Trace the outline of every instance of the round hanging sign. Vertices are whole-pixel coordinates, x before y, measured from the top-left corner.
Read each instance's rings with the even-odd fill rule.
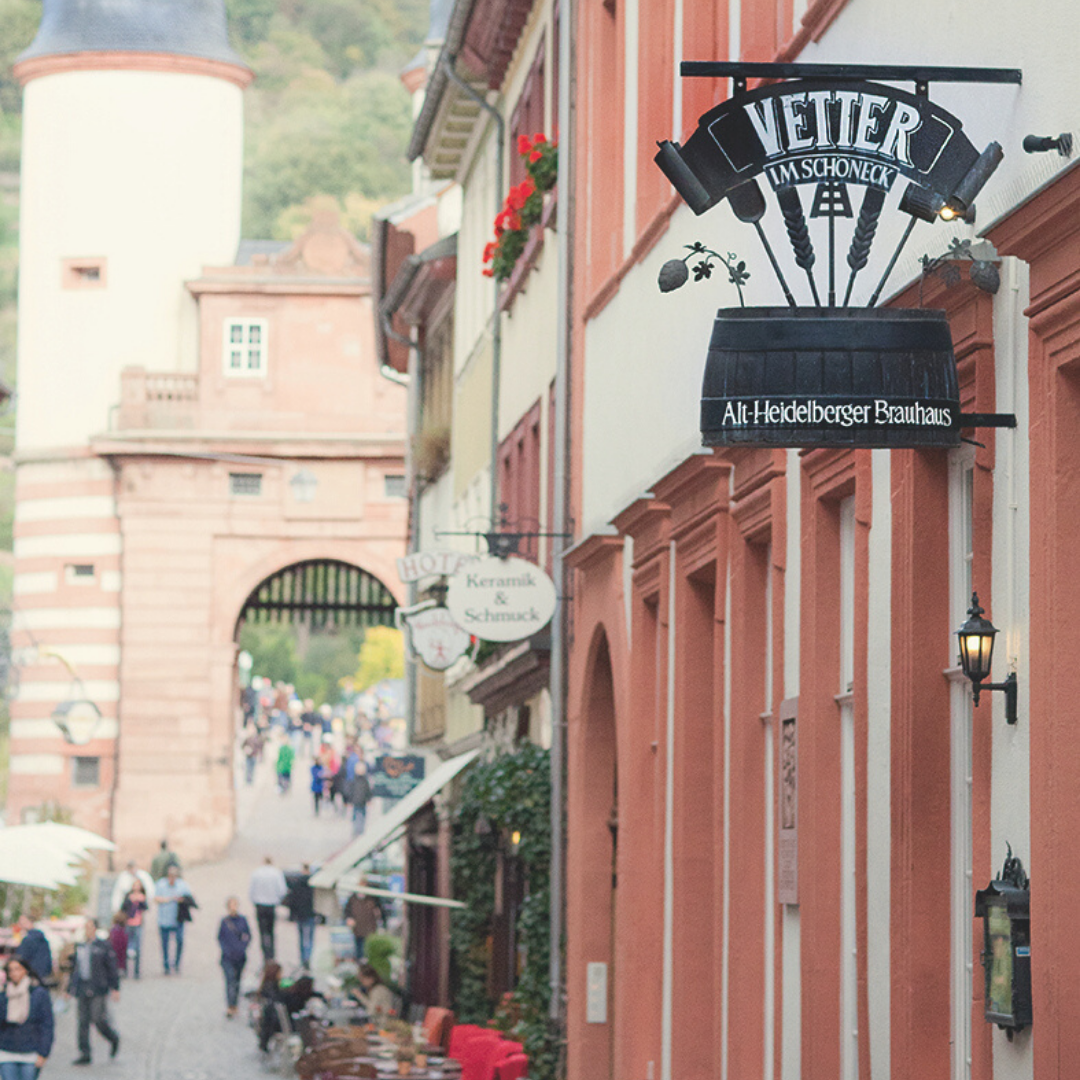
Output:
[[[445,671],[470,649],[471,635],[459,626],[445,607],[434,606],[411,615],[404,616],[403,620],[408,628],[410,642],[413,650],[428,668],[438,671]]]
[[[552,579],[531,562],[518,558],[500,558],[489,556],[469,565],[450,579],[447,606],[455,621],[465,630],[483,640],[501,642],[522,640],[541,630],[552,619],[556,604],[556,589]]]

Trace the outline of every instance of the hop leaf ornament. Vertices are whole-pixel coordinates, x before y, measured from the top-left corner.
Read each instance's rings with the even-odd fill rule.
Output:
[[[658,284],[661,292],[667,293],[679,288],[686,283],[689,278],[689,271],[685,261],[678,259],[671,259],[664,263],[660,270],[658,277]]]
[[[996,265],[992,262],[981,260],[974,260],[969,271],[970,279],[979,289],[992,295],[997,293],[1000,286],[1000,274]]]

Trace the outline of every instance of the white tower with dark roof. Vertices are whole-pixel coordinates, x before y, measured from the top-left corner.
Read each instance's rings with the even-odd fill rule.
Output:
[[[95,441],[108,432],[120,403],[122,369],[132,364],[163,373],[195,371],[197,360],[196,302],[184,286],[207,264],[231,264],[239,239],[243,140],[242,90],[252,76],[228,44],[223,0],[45,0],[38,36],[16,64],[15,73],[25,87],[21,190],[14,642],[22,680],[13,706],[9,818],[13,821],[47,800],[76,808],[79,823],[105,832],[112,821],[117,730],[134,731],[122,752],[138,756],[142,705],[120,702],[121,641],[139,639],[138,630],[122,639],[120,594],[123,544],[111,458],[95,454]],[[60,704],[85,699],[102,715],[95,723],[92,710],[71,744],[52,719]]]

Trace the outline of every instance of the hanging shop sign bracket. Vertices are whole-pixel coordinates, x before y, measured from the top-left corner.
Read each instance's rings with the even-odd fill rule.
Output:
[[[736,220],[754,227],[788,307],[745,307],[744,288],[752,273],[743,259],[696,242],[661,268],[658,284],[663,293],[716,275],[737,288],[740,307],[718,311],[706,363],[701,402],[701,430],[704,446],[931,448],[958,446],[964,427],[1015,426],[1015,419],[995,414],[963,414],[949,323],[943,311],[880,309],[876,306],[917,222],[975,221],[975,200],[1005,155],[997,141],[980,151],[964,131],[962,121],[929,98],[930,82],[1021,84],[1018,69],[826,64],[772,64],[686,61],[680,67],[683,77],[733,78],[735,94],[703,114],[685,143],[659,141],[655,162],[696,216],[725,201]],[[882,271],[867,271],[880,222],[891,215],[906,223]],[[963,253],[952,247],[942,259],[970,259],[974,285],[992,293],[998,270],[969,246]],[[763,227],[771,204],[776,220]],[[894,84],[914,82],[915,94]],[[748,90],[749,78],[766,82]],[[791,254],[780,250],[785,234]],[[941,259],[923,262],[936,269]]]

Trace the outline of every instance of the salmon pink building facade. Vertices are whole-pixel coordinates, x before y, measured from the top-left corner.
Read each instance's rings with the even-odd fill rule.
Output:
[[[1073,379],[1080,356],[1080,172],[1065,151],[1024,152],[1024,136],[1069,131],[1080,85],[1049,39],[1071,22],[1064,5],[1049,4],[1037,26],[996,3],[959,34],[928,34],[962,16],[951,4],[894,8],[869,0],[803,4],[628,2],[577,6],[571,492],[576,534],[569,553],[568,828],[566,971],[567,1075],[573,1080],[785,1080],[1067,1078],[1080,1034],[1080,1006],[1067,989],[1080,960],[1067,919],[1077,866],[1065,838],[1076,833],[1075,750],[1067,704],[1075,677],[1065,652],[1074,576],[1067,571],[1075,541],[1073,461],[1080,446]],[[686,141],[702,114],[734,93],[727,79],[679,78],[682,60],[993,65],[1023,71],[1019,85],[929,85],[929,98],[958,116],[977,147],[999,141],[1005,158],[978,198],[974,222],[916,226],[880,299],[889,307],[943,309],[950,325],[963,413],[1015,415],[1016,428],[968,428],[956,449],[701,448],[698,426],[702,374],[716,310],[741,302],[724,271],[661,296],[658,272],[696,241],[750,267],[745,304],[780,308],[785,301],[753,230],[723,206],[695,218],[653,162],[658,140]],[[1010,850],[1030,876],[1030,1022],[1008,1029],[987,1021],[984,920],[975,916],[976,893],[998,878]],[[977,709],[957,658],[956,634],[976,593],[999,632],[992,679],[1017,675],[1019,723],[1006,723],[1004,695],[984,692]],[[760,222],[799,305],[814,304],[775,207]],[[949,256],[951,240],[972,242],[994,269],[984,276]],[[876,243],[891,252],[904,229],[890,196]],[[874,282],[856,285],[852,304],[866,305]],[[823,223],[810,220],[810,235],[825,250]]]

